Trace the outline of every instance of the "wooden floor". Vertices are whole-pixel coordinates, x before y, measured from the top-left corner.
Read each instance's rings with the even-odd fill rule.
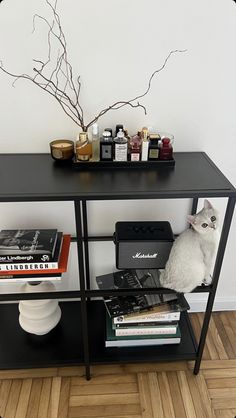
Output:
[[[214,313],[211,322],[200,372],[196,377],[192,372],[193,362],[164,363],[129,365],[97,366],[92,369],[93,377],[89,382],[84,379],[84,369],[80,367],[40,369],[13,371],[0,371],[0,418],[82,418],[86,417],[107,418],[203,418],[207,417],[222,418],[234,418],[236,414],[236,312],[225,312],[223,313]],[[203,318],[203,314],[192,314],[191,319],[196,335],[199,335],[200,325]]]

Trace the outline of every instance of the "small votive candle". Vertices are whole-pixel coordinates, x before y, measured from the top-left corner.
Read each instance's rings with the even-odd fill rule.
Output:
[[[51,155],[53,159],[58,160],[68,160],[73,158],[74,154],[74,142],[71,140],[62,139],[58,139],[51,142],[50,145]]]

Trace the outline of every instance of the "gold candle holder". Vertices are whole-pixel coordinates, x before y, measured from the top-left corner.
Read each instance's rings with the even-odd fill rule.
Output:
[[[53,159],[58,160],[69,160],[73,158],[74,154],[74,142],[71,140],[62,139],[58,139],[51,142],[50,145],[51,155]]]

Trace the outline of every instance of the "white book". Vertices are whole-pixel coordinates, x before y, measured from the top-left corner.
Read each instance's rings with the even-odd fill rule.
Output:
[[[170,313],[142,313],[135,315],[134,314],[130,315],[123,315],[113,318],[114,324],[128,323],[151,322],[155,321],[158,322],[175,321],[179,321],[180,317],[180,312],[174,312]]]
[[[115,335],[118,336],[130,336],[149,335],[153,335],[176,334],[177,330],[177,326],[172,326],[174,327],[158,327],[132,328],[119,328],[115,330]]]
[[[6,276],[0,276],[0,286],[1,284],[5,284],[20,283],[31,282],[54,281],[59,281],[63,278],[60,276],[42,276],[40,277],[27,275],[24,277]]]
[[[178,338],[168,338],[148,339],[142,340],[138,339],[126,340],[106,341],[105,342],[105,346],[108,347],[120,347],[141,346],[151,346],[164,345],[179,344],[181,340],[180,337],[176,337]]]
[[[49,262],[43,263],[45,262],[40,262],[38,263],[14,263],[0,264],[0,271],[4,272],[5,271],[10,272],[8,271],[20,272],[26,270],[41,270],[54,269],[58,269],[58,262]]]

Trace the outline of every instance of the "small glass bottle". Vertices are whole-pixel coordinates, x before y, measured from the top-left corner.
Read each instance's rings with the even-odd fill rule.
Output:
[[[163,137],[161,141],[160,153],[159,156],[160,160],[172,160],[173,158],[173,149],[171,141],[171,139],[167,137]]]
[[[149,142],[148,133],[148,128],[144,127],[142,129],[141,135],[142,141],[141,158],[142,161],[147,161],[148,159]]]
[[[150,161],[154,161],[158,160],[159,156],[159,150],[160,142],[161,138],[159,134],[153,134],[155,133],[149,135],[149,137],[150,143],[149,141],[148,159]]]
[[[113,159],[113,141],[111,136],[111,132],[105,130],[102,135],[102,137],[100,141],[100,160],[103,161],[112,161]]]
[[[99,161],[100,157],[100,142],[98,124],[96,123],[92,125],[92,160],[96,162],[97,161]]]
[[[128,148],[127,139],[122,129],[120,127],[119,131],[114,139],[114,145],[115,153],[114,151],[115,161],[127,161],[127,156]]]
[[[129,145],[130,150],[129,154],[130,158],[130,161],[140,161],[141,151],[142,140],[140,131],[139,133],[135,135],[130,138]]]
[[[79,138],[76,142],[76,156],[77,160],[82,161],[89,161],[92,156],[92,145],[88,138],[88,133],[86,132],[82,132],[80,133],[79,134]]]

